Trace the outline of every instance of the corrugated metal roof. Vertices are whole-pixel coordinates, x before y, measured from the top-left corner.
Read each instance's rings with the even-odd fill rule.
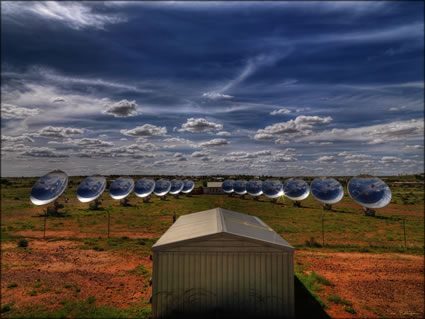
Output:
[[[208,182],[207,185],[207,187],[222,187],[222,182]]]
[[[294,249],[291,245],[272,229],[257,217],[219,208],[181,216],[176,221],[161,237],[152,247],[152,250],[159,250],[163,247],[177,246],[182,245],[187,241],[202,240],[209,236],[221,233],[225,233],[276,246],[287,249]]]

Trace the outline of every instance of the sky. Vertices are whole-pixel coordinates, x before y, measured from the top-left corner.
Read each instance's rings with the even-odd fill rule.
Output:
[[[354,176],[359,174],[384,175],[415,174],[424,172],[424,2],[355,1],[303,2],[143,2],[131,1],[109,2],[28,2],[6,1],[1,4],[1,176],[41,176],[54,169],[62,169],[70,175],[200,175],[235,174],[284,176]]]

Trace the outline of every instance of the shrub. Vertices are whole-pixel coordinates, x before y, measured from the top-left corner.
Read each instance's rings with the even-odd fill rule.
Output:
[[[311,247],[322,247],[322,245],[316,241],[314,237],[311,237],[310,240],[306,240],[305,243],[306,246]]]
[[[90,304],[93,304],[95,301],[96,300],[94,296],[90,296],[87,298],[87,302]]]
[[[24,247],[24,248],[28,246],[28,241],[25,239],[20,239],[18,242],[18,247]]]
[[[28,291],[28,295],[32,296],[36,296],[37,294],[38,293],[34,290],[33,290],[29,292]]]
[[[7,312],[11,310],[11,304],[9,303],[4,305],[2,307],[1,305],[1,310],[0,312],[3,313]]]
[[[311,276],[318,282],[324,285],[330,286],[334,286],[335,284],[324,277],[318,274],[313,271],[312,270]]]
[[[344,307],[344,310],[349,313],[354,314],[356,314],[356,311],[352,308],[354,307],[349,306],[345,306],[347,307]]]
[[[10,288],[14,288],[18,286],[19,285],[15,282],[11,282],[13,283],[9,283],[7,287]]]
[[[327,300],[336,304],[342,304],[348,306],[352,306],[352,303],[350,301],[343,299],[345,298],[340,298],[339,296],[335,295],[329,295],[328,297],[327,295]]]

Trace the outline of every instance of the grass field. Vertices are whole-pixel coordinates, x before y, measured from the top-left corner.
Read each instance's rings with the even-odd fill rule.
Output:
[[[83,317],[148,317],[150,312],[148,279],[151,271],[150,246],[172,225],[172,217],[219,207],[257,216],[270,226],[297,249],[296,262],[296,275],[302,285],[323,311],[323,315],[354,317],[372,313],[374,317],[391,316],[385,309],[374,308],[365,304],[359,310],[359,304],[342,296],[331,294],[338,291],[338,282],[329,284],[328,279],[314,272],[316,261],[327,262],[339,257],[338,253],[357,254],[361,257],[380,255],[390,258],[400,256],[417,256],[423,265],[424,245],[424,193],[423,176],[387,178],[393,195],[392,202],[387,207],[377,210],[376,217],[366,217],[360,207],[353,202],[346,192],[347,179],[341,178],[345,191],[344,200],[334,205],[333,211],[323,211],[320,204],[311,195],[302,202],[302,207],[295,207],[289,199],[281,199],[274,203],[262,196],[257,202],[248,196],[244,199],[225,195],[204,195],[182,196],[178,199],[168,196],[165,202],[154,196],[148,204],[131,194],[129,207],[121,207],[118,201],[112,200],[107,191],[102,195],[102,210],[90,210],[88,203],[80,203],[75,196],[76,190],[83,177],[71,177],[67,189],[60,199],[65,205],[59,216],[49,216],[47,220],[46,245],[42,240],[45,207],[36,207],[29,200],[29,193],[36,178],[9,178],[1,180],[1,207],[2,273],[2,316],[9,317]],[[89,295],[84,288],[85,276],[79,284],[76,272],[69,273],[78,282],[68,283],[71,287],[65,288],[60,278],[49,278],[49,269],[42,269],[34,255],[43,253],[45,258],[52,258],[50,248],[67,249],[78,258],[83,253],[89,258],[124,256],[135,259],[131,269],[121,269],[119,265],[108,273],[116,281],[119,289],[119,280],[141,278],[134,294],[138,298],[124,304],[109,302],[107,297]],[[45,284],[31,285],[31,278],[22,277],[21,272],[30,270],[40,274],[45,272]],[[423,310],[411,310],[411,317],[423,317]],[[107,238],[107,218],[110,214],[110,239]],[[54,304],[47,303],[43,296],[53,296]],[[28,247],[19,247],[24,237],[28,242]],[[415,181],[423,184],[398,184],[398,182]],[[55,255],[55,262],[59,262],[60,255]],[[322,238],[322,217],[324,228],[324,238]],[[406,247],[404,238],[404,224],[406,232]],[[25,257],[32,262],[23,263]],[[80,292],[75,286],[82,287]]]

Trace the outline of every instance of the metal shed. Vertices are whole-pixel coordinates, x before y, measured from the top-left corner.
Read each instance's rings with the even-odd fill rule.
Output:
[[[294,318],[294,294],[293,247],[257,217],[218,208],[182,216],[177,220],[152,247],[153,255],[153,275],[152,304],[153,318],[198,316],[219,318],[224,317],[265,317]]]

